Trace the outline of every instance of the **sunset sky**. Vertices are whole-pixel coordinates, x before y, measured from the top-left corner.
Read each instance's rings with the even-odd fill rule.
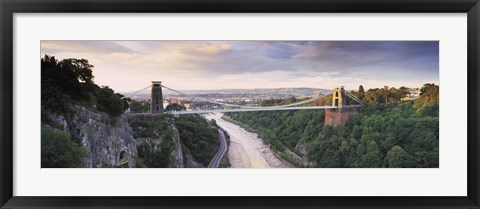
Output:
[[[418,87],[427,82],[439,84],[439,46],[437,41],[295,41],[291,42],[281,41],[41,41],[41,57],[46,54],[54,56],[58,59],[69,58],[84,58],[94,65],[93,73],[97,84],[109,86],[118,92],[131,92],[149,85],[152,80],[162,81],[164,85],[180,90],[215,89],[310,87],[332,89],[336,86],[342,85],[349,89],[357,89],[361,83],[366,89],[387,86],[395,87],[405,86]]]

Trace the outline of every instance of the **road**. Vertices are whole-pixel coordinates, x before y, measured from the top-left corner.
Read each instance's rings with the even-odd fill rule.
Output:
[[[219,129],[218,130],[219,134],[220,146],[218,151],[208,166],[208,168],[218,168],[222,159],[226,153],[227,149],[227,145],[226,140],[224,133],[224,132]]]

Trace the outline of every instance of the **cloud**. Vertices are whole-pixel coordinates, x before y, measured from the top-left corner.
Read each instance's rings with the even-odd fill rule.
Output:
[[[288,43],[280,42],[274,42],[276,43],[266,45],[266,46],[262,48],[262,52],[263,56],[273,59],[290,59],[295,55],[297,55],[297,51]]]
[[[241,88],[253,85],[269,87],[278,86],[328,87],[333,83],[349,84],[367,83],[374,84],[383,83],[387,84],[415,83],[420,84],[425,81],[439,81],[438,52],[438,41],[41,41],[42,52],[62,58],[74,57],[87,59],[95,65],[96,83],[120,89],[131,89],[140,88],[151,80],[162,80],[168,83],[175,83],[180,89],[197,88],[205,89],[212,88]]]
[[[231,45],[225,44],[205,44],[198,48],[196,48],[196,50],[202,53],[210,54],[215,55],[216,55],[225,51],[227,51],[231,49],[232,47]]]
[[[384,65],[396,65],[403,64],[406,68],[410,68],[410,65],[422,65],[429,64],[429,62],[438,63],[438,47],[434,48],[439,43],[393,42],[305,42],[267,42],[263,41],[243,42],[238,42],[229,44],[228,53],[219,53],[218,47],[212,47],[216,53],[199,53],[196,48],[182,49],[182,60],[201,67],[196,69],[205,73],[215,72],[213,73],[232,74],[246,72],[287,71],[295,71],[299,72],[306,71],[312,72],[325,71],[337,71],[341,74],[349,74],[354,70],[361,66]],[[428,56],[433,53],[432,57]]]
[[[80,41],[41,41],[41,45],[42,53],[49,53],[70,52],[74,52],[95,53],[133,53],[134,51],[129,48],[117,43],[110,41],[84,41],[78,40]]]

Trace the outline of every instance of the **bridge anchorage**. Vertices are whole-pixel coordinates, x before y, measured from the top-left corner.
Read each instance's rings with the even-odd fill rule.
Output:
[[[329,125],[335,127],[339,125],[344,124],[348,121],[353,114],[357,112],[358,108],[362,105],[362,101],[344,89],[344,86],[340,86],[335,88],[332,96],[332,105],[338,108],[325,109],[325,116],[324,125]],[[346,105],[346,97],[350,98],[355,102],[360,105]]]
[[[336,125],[344,124],[357,110],[362,103],[362,101],[345,90],[343,86],[336,87],[331,94],[324,95],[319,93],[311,98],[301,101],[285,105],[267,106],[256,106],[235,104],[222,101],[205,98],[195,95],[190,95],[163,85],[161,81],[152,81],[151,85],[144,88],[131,94],[132,95],[136,94],[144,90],[151,89],[150,108],[150,113],[131,113],[128,115],[141,115],[148,117],[164,114],[165,113],[172,114],[177,117],[183,114],[221,113],[222,112],[239,112],[262,111],[300,110],[319,109],[325,109],[325,125],[338,126]],[[172,93],[185,98],[188,98],[188,104],[178,104],[182,102],[177,100],[177,105],[171,105],[168,110],[164,106],[162,89],[167,92]],[[315,105],[314,102],[323,98],[332,94],[332,105],[321,106]],[[351,99],[351,100],[354,105],[347,105],[347,98]]]

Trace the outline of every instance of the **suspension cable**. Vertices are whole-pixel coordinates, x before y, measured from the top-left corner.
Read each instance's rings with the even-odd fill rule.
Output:
[[[128,95],[133,96],[140,92],[145,90],[151,87],[151,85],[149,85],[141,89],[130,93],[125,93]]]
[[[363,103],[360,99],[351,94],[347,91],[345,91],[346,95],[355,101],[361,104]]]
[[[237,105],[219,102],[213,101],[206,99],[198,97],[193,97],[196,99],[202,100],[203,101],[225,106],[243,108],[248,109],[265,108],[267,107],[253,107],[249,106]],[[315,97],[299,102],[285,105],[273,106],[268,106],[267,108],[289,107],[290,107],[308,103],[322,98],[328,95],[322,95],[320,96]],[[166,86],[163,85],[161,86],[169,90],[177,93],[183,95],[189,96],[189,95],[180,91],[170,88]]]

